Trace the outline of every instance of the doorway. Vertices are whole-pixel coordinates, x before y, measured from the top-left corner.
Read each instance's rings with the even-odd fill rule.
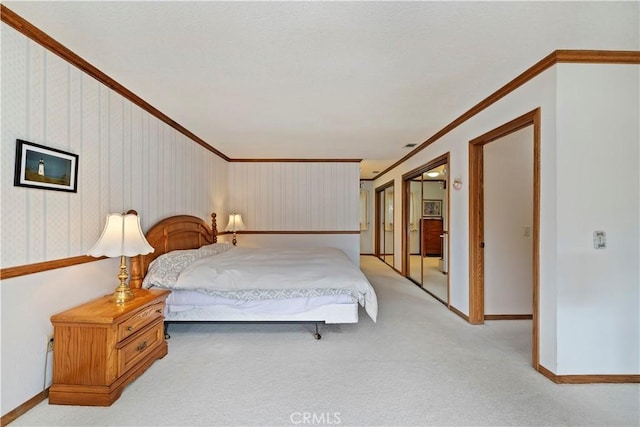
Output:
[[[449,153],[403,175],[403,204],[404,208],[403,225],[403,269],[404,275],[436,299],[449,307],[449,278],[448,274],[449,252],[448,248],[449,234],[449,188],[448,181]]]
[[[394,266],[394,181],[392,180],[381,186],[376,188],[376,201],[375,218],[376,229],[375,254],[382,260],[393,268]]]
[[[487,248],[485,239],[490,227],[486,218],[485,199],[485,179],[489,170],[485,171],[485,145],[506,137],[531,126],[528,142],[532,145],[532,176],[530,194],[531,224],[522,224],[522,229],[514,230],[504,230],[504,235],[515,234],[530,238],[531,287],[532,351],[532,365],[538,370],[539,350],[538,325],[539,263],[540,147],[540,110],[536,109],[471,141],[469,147],[469,276],[469,322],[473,324],[482,324],[487,317],[485,299],[487,295],[486,278],[487,271],[488,249],[493,250],[491,257],[497,257],[510,255],[504,248],[500,250],[498,245]]]

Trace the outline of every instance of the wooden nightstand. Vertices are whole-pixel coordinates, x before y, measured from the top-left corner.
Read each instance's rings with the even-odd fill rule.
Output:
[[[122,305],[117,305],[110,301],[110,295],[89,302],[52,316],[51,321],[54,326],[53,380],[49,393],[49,404],[108,406],[118,399],[126,385],[133,381],[145,371],[154,361],[163,357],[169,352],[164,336],[163,324],[165,300],[171,291],[134,289],[135,299]]]

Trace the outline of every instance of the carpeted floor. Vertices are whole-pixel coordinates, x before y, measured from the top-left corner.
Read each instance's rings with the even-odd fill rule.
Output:
[[[493,321],[481,326],[471,326],[374,257],[362,257],[362,267],[378,294],[380,309],[378,323],[373,323],[361,309],[359,324],[324,326],[322,341],[312,339],[310,325],[224,324],[173,325],[168,356],[154,364],[146,373],[125,389],[120,399],[109,408],[53,406],[43,402],[16,420],[11,426],[199,426],[280,425],[492,425],[639,425],[640,385],[634,384],[556,385],[531,368],[531,321]]]

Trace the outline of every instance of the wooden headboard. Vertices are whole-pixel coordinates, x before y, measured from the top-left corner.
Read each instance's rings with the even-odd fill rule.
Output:
[[[130,288],[141,288],[143,279],[151,262],[161,255],[173,250],[194,249],[217,242],[217,236],[216,213],[211,213],[211,226],[198,217],[187,215],[174,216],[163,219],[153,226],[145,235],[147,240],[156,251],[146,255],[139,255],[131,259],[130,274]]]

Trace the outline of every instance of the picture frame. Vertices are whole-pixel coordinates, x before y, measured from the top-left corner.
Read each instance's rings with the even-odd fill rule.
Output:
[[[423,199],[423,203],[422,208],[423,217],[428,218],[440,218],[442,215],[442,200],[438,199]]]
[[[79,155],[23,140],[16,139],[16,150],[14,180],[14,186],[69,192],[77,192],[78,168]]]

